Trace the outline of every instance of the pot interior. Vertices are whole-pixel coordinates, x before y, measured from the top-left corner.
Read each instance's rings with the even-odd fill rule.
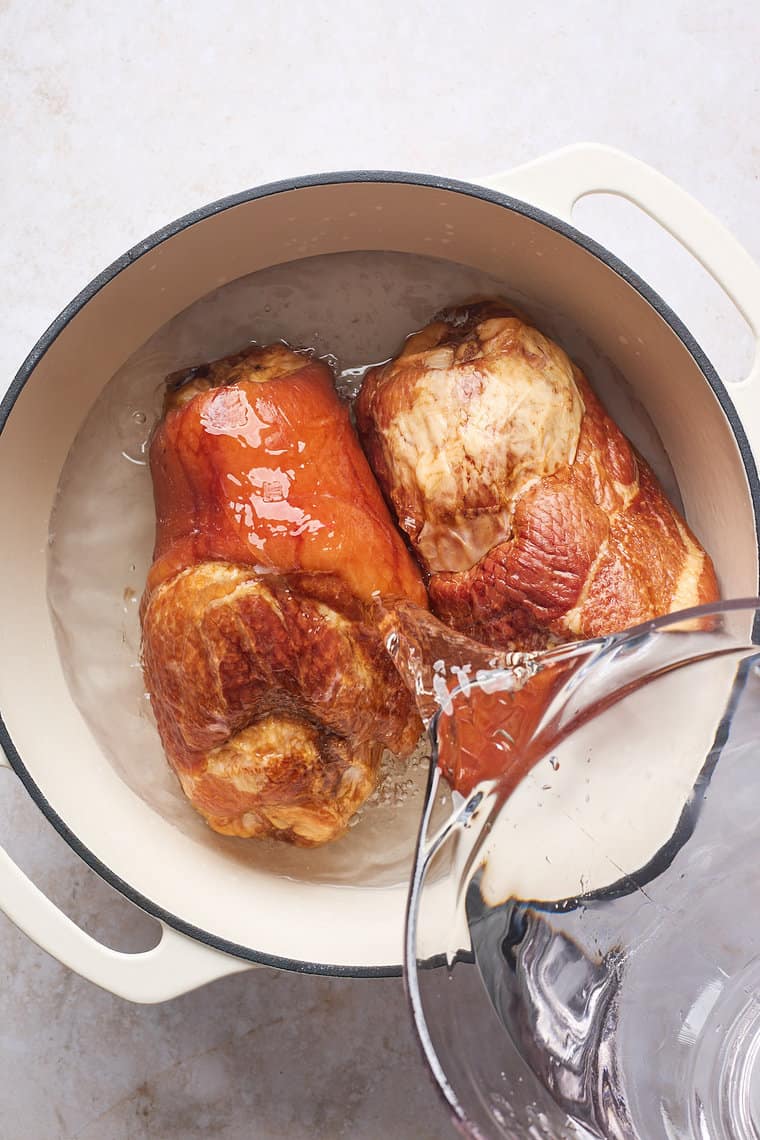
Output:
[[[281,191],[210,215],[137,256],[78,309],[45,351],[13,406],[0,442],[0,522],[10,555],[0,587],[0,621],[5,651],[0,662],[0,709],[13,744],[41,795],[97,860],[162,913],[241,950],[352,971],[399,965],[406,883],[425,774],[422,759],[409,773],[390,768],[386,789],[345,839],[316,853],[217,837],[193,814],[169,774],[141,692],[137,606],[152,545],[152,502],[144,450],[166,372],[235,350],[248,341],[283,338],[335,356],[349,386],[362,366],[393,354],[405,334],[429,319],[440,305],[495,291],[516,301],[582,365],[609,409],[653,466],[714,559],[726,597],[755,593],[758,576],[754,518],[746,475],[732,429],[704,375],[667,322],[614,270],[574,241],[530,217],[454,190],[422,185],[356,181]]]

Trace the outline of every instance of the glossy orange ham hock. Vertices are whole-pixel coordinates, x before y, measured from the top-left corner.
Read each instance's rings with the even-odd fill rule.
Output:
[[[505,649],[537,650],[563,641],[606,635],[666,613],[715,600],[719,593],[712,561],[665,496],[647,463],[638,455],[602,407],[581,372],[557,346],[500,302],[482,302],[449,311],[408,340],[399,357],[368,373],[357,403],[357,422],[370,462],[429,576],[428,589],[433,610],[452,627],[481,642]]]
[[[377,598],[404,598],[427,605],[420,575],[390,517],[325,364],[281,346],[257,347],[168,378],[164,415],[152,440],[150,458],[157,517],[155,554],[142,605],[144,673],[165,751],[189,799],[215,830],[237,836],[274,836],[302,845],[320,844],[338,836],[374,787],[382,748],[407,756],[416,744],[422,727],[411,698],[386,653],[371,612]]]

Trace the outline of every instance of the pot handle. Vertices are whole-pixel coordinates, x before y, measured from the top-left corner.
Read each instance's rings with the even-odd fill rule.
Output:
[[[482,184],[530,203],[570,222],[574,204],[586,194],[599,192],[615,194],[632,202],[660,224],[698,260],[731,299],[749,324],[756,341],[754,361],[748,376],[741,381],[727,385],[730,396],[738,411],[754,447],[760,447],[760,273],[760,267],[727,229],[692,196],[654,168],[619,150],[605,145],[588,143],[569,146],[503,174],[485,179]]]
[[[160,942],[149,951],[132,954],[114,950],[102,944],[82,930],[38,889],[4,850],[0,847],[0,910],[43,950],[81,976],[115,995],[136,1003],[156,1003],[170,999],[228,974],[251,968],[253,964],[233,957],[182,934],[161,922],[162,932]],[[0,768],[10,766],[0,748]]]

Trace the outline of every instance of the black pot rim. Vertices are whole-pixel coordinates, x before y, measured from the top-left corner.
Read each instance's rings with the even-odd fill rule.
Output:
[[[760,532],[760,485],[757,468],[744,428],[722,381],[700,345],[667,303],[623,261],[569,224],[540,209],[502,193],[466,182],[432,175],[391,171],[358,170],[311,175],[273,182],[228,196],[192,211],[138,243],[93,279],[63,310],[42,335],[24,361],[0,404],[0,436],[21,392],[46,352],[72,319],[104,287],[124,269],[168,239],[211,217],[239,205],[285,192],[319,186],[356,183],[387,183],[406,184],[453,192],[499,205],[544,225],[574,242],[614,271],[644,299],[673,330],[693,358],[717,398],[734,434],[748,481],[754,513],[756,537]],[[195,926],[159,906],[124,881],[87,848],[51,806],[25,766],[8,733],[0,709],[0,747],[32,799],[63,839],[96,873],[131,902],[173,929],[213,948],[256,964],[310,974],[363,978],[379,978],[401,976],[402,964],[383,966],[347,966],[305,962],[263,953],[227,940]]]

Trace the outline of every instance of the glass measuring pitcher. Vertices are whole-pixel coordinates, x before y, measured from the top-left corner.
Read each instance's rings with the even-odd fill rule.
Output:
[[[734,1140],[760,1136],[760,650],[753,635],[760,602],[752,600],[689,611],[613,637],[532,657],[476,654],[457,638],[448,645],[434,628],[403,620],[389,642],[401,670],[413,679],[430,721],[435,754],[410,895],[406,944],[407,985],[414,1021],[428,1062],[463,1134],[474,1137],[590,1137]]]

